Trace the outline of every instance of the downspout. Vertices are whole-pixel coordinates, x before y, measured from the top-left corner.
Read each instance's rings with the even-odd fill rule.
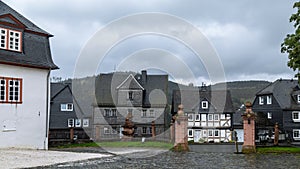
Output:
[[[47,75],[47,81],[46,96],[46,130],[45,134],[46,132],[44,143],[44,149],[47,150],[48,150],[48,140],[49,124],[49,103],[50,105],[49,100],[49,96],[50,98],[49,93],[50,89],[49,84],[50,86],[50,80],[49,82],[50,78],[51,68],[50,68]]]

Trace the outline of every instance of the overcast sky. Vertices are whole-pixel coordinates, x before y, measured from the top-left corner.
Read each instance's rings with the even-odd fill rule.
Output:
[[[195,26],[208,40],[217,53],[221,63],[221,67],[224,71],[226,81],[249,80],[264,80],[273,81],[279,78],[293,78],[294,72],[287,67],[287,54],[280,54],[280,46],[287,33],[293,32],[293,28],[289,20],[290,15],[296,11],[292,7],[295,1],[287,0],[266,0],[262,1],[244,0],[163,0],[119,0],[44,0],[3,0],[10,6],[33,22],[41,28],[54,35],[50,40],[54,62],[61,68],[52,72],[52,76],[59,76],[65,78],[73,78],[75,67],[81,52],[86,46],[89,40],[111,23],[123,17],[140,13],[157,13],[169,14]],[[151,58],[151,54],[159,55],[160,60],[153,56],[152,62],[165,63],[162,67],[157,66],[152,69],[168,73],[178,81],[186,83],[192,82],[198,84],[202,82],[210,83],[211,77],[209,67],[218,66],[204,63],[193,51],[191,47],[171,37],[154,34],[143,34],[128,38],[111,47],[110,51],[106,54],[102,62],[96,61],[99,67],[92,74],[117,70],[128,70],[137,71],[144,68],[135,65],[146,65],[141,58]],[[194,78],[193,80],[183,74],[177,72],[186,71],[177,68],[187,66]],[[132,65],[125,64],[128,59]],[[152,67],[143,67],[151,70]],[[170,27],[176,27],[170,23]],[[181,65],[178,60],[185,65]]]

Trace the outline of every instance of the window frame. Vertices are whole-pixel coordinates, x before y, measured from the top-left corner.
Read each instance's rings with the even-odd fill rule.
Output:
[[[89,127],[89,119],[82,119],[82,127]]]
[[[264,105],[264,100],[263,96],[259,96],[259,105]]]
[[[0,84],[0,96],[0,103],[15,104],[22,104],[23,102],[23,94],[22,96],[23,90],[23,79],[21,78],[5,77],[1,77],[0,75],[0,83],[2,83],[2,80],[5,84],[4,85]],[[13,83],[11,86],[10,82],[14,82]],[[17,82],[18,82],[18,85],[14,84]],[[4,96],[2,94],[4,90]],[[4,97],[4,99],[1,99],[1,98],[3,98]],[[16,98],[17,95],[17,100]],[[1,89],[2,87],[2,91]],[[16,89],[17,87],[17,91]],[[12,97],[12,99],[10,98]],[[12,93],[12,96],[11,95]]]
[[[69,118],[67,122],[69,122],[67,124],[69,128],[70,128],[74,127],[75,123],[74,119],[73,118]]]
[[[109,127],[105,127],[103,128],[104,134],[110,134],[110,130]]]
[[[210,121],[214,121],[214,115],[212,114],[208,114],[207,116],[207,120]],[[210,118],[211,116],[211,120]]]
[[[194,114],[192,113],[188,113],[188,121],[194,121]]]
[[[65,112],[70,112],[74,110],[74,108],[73,103],[64,103],[60,104],[60,111]],[[65,104],[65,108],[63,107]],[[69,109],[70,104],[71,106]]]
[[[297,97],[297,102],[300,103],[300,94],[298,94]]]
[[[272,119],[272,113],[271,112],[267,112],[267,119]]]
[[[300,112],[296,111],[295,111],[293,112],[292,113],[292,118],[293,122],[300,122]],[[295,116],[296,114],[298,118],[295,118]]]
[[[188,129],[188,137],[193,137],[194,136],[193,133],[193,129]]]
[[[147,117],[147,109],[142,109],[141,112],[141,117]]]
[[[204,109],[208,109],[208,101],[202,101],[201,104],[201,108]]]
[[[195,121],[200,121],[200,114],[195,114]]]
[[[17,52],[22,52],[23,38],[23,32],[21,31],[11,29],[0,27],[0,44],[0,49],[4,49],[5,50]],[[2,31],[5,31],[5,33],[2,33]],[[4,39],[2,39],[2,36],[4,36]],[[3,40],[4,42],[5,43],[1,43]],[[2,45],[2,44],[4,44],[3,48]],[[15,35],[18,34],[18,36]],[[10,34],[12,33],[13,35]],[[17,46],[17,50],[16,48]],[[14,46],[11,46],[12,45]]]
[[[300,140],[300,129],[293,129],[293,139],[296,140]],[[295,137],[295,133],[297,132],[298,134],[296,135],[299,135]]]
[[[268,95],[267,98],[267,105],[271,105],[272,103],[272,95]]]

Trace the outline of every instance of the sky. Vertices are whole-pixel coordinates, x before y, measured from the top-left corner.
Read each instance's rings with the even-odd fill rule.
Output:
[[[296,10],[292,8],[295,1],[287,0],[266,0],[262,1],[244,0],[148,0],[52,0],[2,0],[41,28],[54,35],[50,40],[51,49],[53,60],[61,69],[52,71],[52,77],[70,78],[88,76],[116,71],[132,71],[136,72],[146,69],[151,73],[168,73],[172,80],[185,84],[192,83],[199,85],[203,82],[208,84],[226,81],[259,80],[274,81],[279,78],[288,79],[293,78],[295,73],[287,66],[287,54],[280,53],[280,46],[287,34],[294,31],[293,24],[289,22],[289,18]]]

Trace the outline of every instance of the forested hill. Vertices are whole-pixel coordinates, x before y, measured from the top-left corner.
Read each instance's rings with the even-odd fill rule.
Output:
[[[253,102],[254,99],[257,92],[264,88],[271,83],[267,81],[236,81],[234,82],[227,82],[226,84],[227,86],[226,87],[231,93],[232,99],[234,106],[236,109],[240,107],[245,101],[249,101]],[[217,83],[219,84],[212,85],[212,88],[216,90],[224,88],[224,83]]]

